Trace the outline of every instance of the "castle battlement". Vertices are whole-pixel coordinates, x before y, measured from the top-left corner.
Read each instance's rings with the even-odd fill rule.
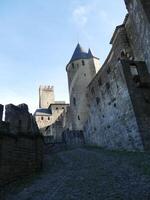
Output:
[[[54,91],[54,86],[46,85],[40,85],[39,90],[45,90]]]

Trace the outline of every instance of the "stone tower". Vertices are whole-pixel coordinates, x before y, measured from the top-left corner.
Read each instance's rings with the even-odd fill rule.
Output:
[[[72,125],[71,129],[74,130],[83,130],[83,125],[87,118],[88,109],[86,99],[86,90],[88,85],[96,74],[100,67],[99,60],[97,57],[94,57],[90,49],[89,50],[88,52],[84,51],[80,45],[81,44],[78,44],[74,52],[72,57],[67,66],[66,69],[68,76],[69,95],[70,97],[70,113]]]
[[[52,86],[40,86],[39,89],[39,108],[48,108],[50,104],[53,104],[55,102],[54,97],[54,87]]]

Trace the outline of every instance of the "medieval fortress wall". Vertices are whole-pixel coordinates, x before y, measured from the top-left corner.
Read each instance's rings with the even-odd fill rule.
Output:
[[[103,147],[114,149],[140,150],[144,149],[146,150],[150,148],[150,133],[149,129],[150,125],[150,103],[150,77],[148,71],[150,64],[150,44],[149,46],[150,38],[150,28],[148,19],[140,0],[126,1],[127,8],[129,9],[129,14],[122,25],[117,27],[111,41],[112,47],[111,51],[106,61],[94,79],[89,86],[87,94],[88,98],[88,105],[90,110],[88,119],[84,127],[85,138],[87,143],[97,145]],[[148,7],[150,12],[150,3]],[[147,0],[143,2],[146,4]],[[144,61],[146,62],[139,62]]]
[[[60,112],[60,115],[56,115],[52,113],[52,106],[48,107],[51,117],[55,116],[53,121],[49,126],[45,126],[45,135],[49,135],[54,136],[60,141],[65,138],[65,140],[73,144],[73,137],[76,142],[84,143],[83,140],[90,145],[95,145],[111,149],[132,150],[139,150],[141,151],[150,149],[150,64],[150,4],[149,0],[125,0],[126,6],[128,10],[128,14],[125,18],[123,24],[117,26],[110,42],[112,46],[111,50],[104,64],[100,68],[99,59],[92,54],[91,49],[87,52],[78,44],[66,68],[68,76],[68,81],[70,100],[70,107],[68,104],[64,111]]]

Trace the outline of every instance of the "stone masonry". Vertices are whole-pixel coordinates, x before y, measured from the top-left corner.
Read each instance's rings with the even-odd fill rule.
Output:
[[[5,106],[5,121],[0,121],[0,188],[6,184],[12,182],[21,178],[25,179],[24,178],[31,175],[36,172],[42,168],[43,154],[43,141],[42,137],[39,132],[39,130],[33,117],[28,111],[28,105],[24,104],[17,106],[10,104]],[[1,107],[0,113],[3,107],[1,104],[0,109]]]
[[[150,51],[149,53],[150,45],[149,46],[150,40],[149,20],[145,11],[144,7],[147,1],[147,10],[150,11],[148,1],[132,0],[126,2],[129,13],[126,17],[124,23],[117,27],[111,40],[112,48],[105,62],[97,74],[89,85],[87,94],[89,110],[89,117],[84,127],[85,139],[87,143],[107,148],[114,149],[141,150],[149,150],[150,148],[150,94],[150,76],[148,72],[150,65]]]

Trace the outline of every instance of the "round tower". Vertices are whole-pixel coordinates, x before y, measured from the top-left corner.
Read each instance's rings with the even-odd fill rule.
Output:
[[[70,114],[72,126],[72,130],[83,130],[83,126],[86,120],[87,120],[88,110],[86,96],[86,91],[87,87],[93,78],[96,74],[100,67],[99,60],[99,58],[93,56],[93,55],[90,48],[88,52],[84,51],[82,47],[78,44],[75,50],[71,59],[66,68],[67,73],[68,77],[68,82],[70,101]]]

